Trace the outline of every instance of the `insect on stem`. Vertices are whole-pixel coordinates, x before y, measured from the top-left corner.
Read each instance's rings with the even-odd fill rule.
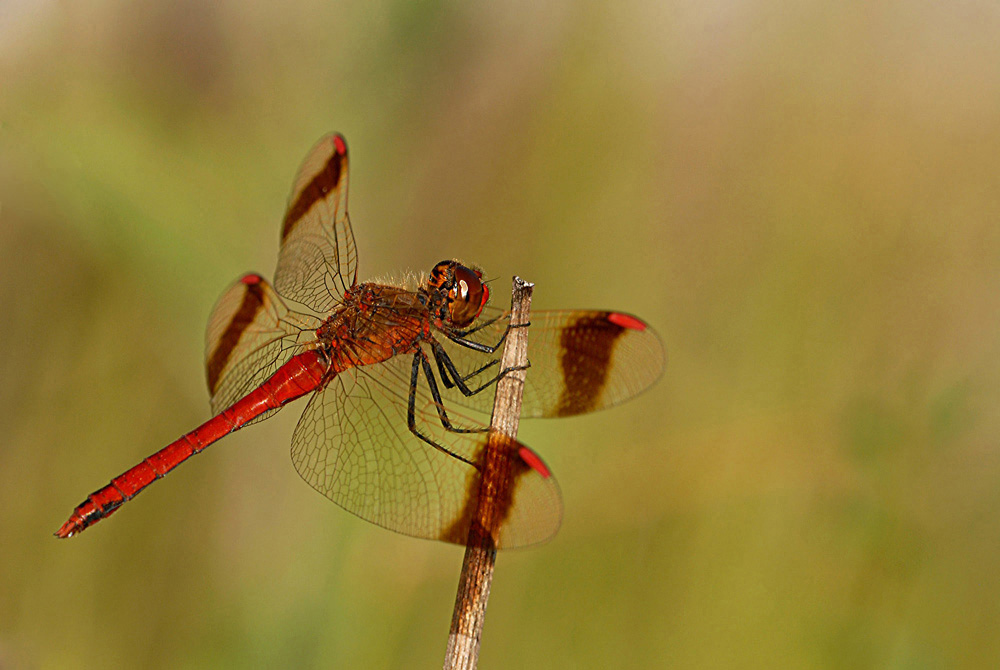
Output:
[[[444,669],[472,670],[477,667],[481,636],[497,553],[494,532],[496,528],[497,502],[506,498],[505,492],[496,490],[512,485],[512,442],[516,439],[521,411],[523,386],[527,365],[527,339],[531,296],[534,285],[514,276],[510,327],[501,358],[501,370],[510,370],[498,380],[489,436],[483,459],[479,497],[470,527],[449,636]]]

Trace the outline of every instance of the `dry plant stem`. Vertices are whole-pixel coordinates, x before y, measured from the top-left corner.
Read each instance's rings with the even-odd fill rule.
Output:
[[[444,666],[445,670],[469,670],[477,667],[481,635],[492,579],[496,555],[495,543],[489,529],[491,519],[495,518],[495,511],[491,508],[499,497],[481,491],[470,528],[455,605]],[[490,436],[484,459],[481,481],[509,484],[511,477],[510,445],[505,438],[515,439],[518,431],[527,356],[528,327],[512,327],[508,332],[501,359],[501,370],[512,370],[498,381],[491,424]],[[527,324],[533,285],[514,276],[510,324]]]

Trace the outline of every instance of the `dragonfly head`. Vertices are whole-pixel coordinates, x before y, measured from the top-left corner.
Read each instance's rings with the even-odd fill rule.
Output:
[[[427,281],[428,307],[440,323],[462,328],[469,326],[479,315],[489,299],[489,289],[482,281],[482,272],[478,269],[466,267],[454,259],[438,263],[431,272]]]

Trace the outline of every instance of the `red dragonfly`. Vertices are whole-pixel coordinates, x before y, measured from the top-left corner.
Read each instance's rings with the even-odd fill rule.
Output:
[[[458,406],[489,414],[494,400],[489,390],[504,371],[499,370],[499,350],[510,328],[509,313],[487,305],[490,293],[480,270],[450,259],[437,264],[426,278],[403,285],[357,281],[357,252],[347,212],[348,154],[342,135],[325,136],[311,151],[297,174],[283,224],[274,288],[259,274],[246,274],[225,292],[211,313],[206,338],[206,370],[214,417],[119,476],[81,503],[55,535],[67,539],[106,517],[172,469],[226,435],[266,417],[297,398],[311,396],[293,434],[291,454],[296,471],[316,490],[357,516],[396,532],[464,544],[470,521],[469,507],[478,493],[487,427],[453,409]],[[634,315],[602,311],[535,311],[530,315],[529,356],[522,417],[569,416],[609,407],[639,394],[660,376],[666,356],[657,334]],[[513,493],[494,538],[497,548],[531,545],[551,538],[561,523],[562,503],[556,482],[541,458],[521,442],[508,441],[514,463]]]

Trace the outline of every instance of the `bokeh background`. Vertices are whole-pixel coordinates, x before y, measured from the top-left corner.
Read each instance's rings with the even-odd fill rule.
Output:
[[[545,547],[501,554],[483,640],[483,668],[982,668],[1000,665],[1000,7],[986,0],[955,3],[724,1],[473,3],[435,1],[244,3],[7,0],[0,3],[0,657],[0,668],[438,667],[443,657],[462,551],[455,547],[397,536],[349,516],[300,481],[286,455],[300,405],[223,441],[90,532],[62,543],[51,535],[85,494],[208,417],[200,350],[207,314],[225,285],[245,271],[273,272],[280,219],[295,170],[313,142],[331,129],[346,133],[352,152],[351,210],[364,278],[426,268],[449,256],[480,263],[503,286],[515,272],[536,283],[535,308],[596,307],[636,312],[656,326],[670,352],[667,374],[652,391],[623,407],[586,418],[522,424],[522,438],[546,458],[562,484],[567,514],[560,535]]]

